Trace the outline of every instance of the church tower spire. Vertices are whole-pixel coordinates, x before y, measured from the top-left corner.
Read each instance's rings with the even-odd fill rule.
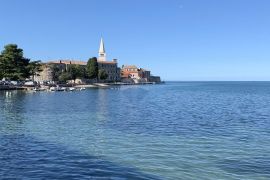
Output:
[[[103,38],[101,38],[99,50],[99,56],[98,60],[102,61],[106,61],[106,55],[105,48],[103,40]]]

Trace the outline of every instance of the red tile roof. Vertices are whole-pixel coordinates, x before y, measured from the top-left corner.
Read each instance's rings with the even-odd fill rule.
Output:
[[[68,65],[68,64],[83,65],[87,65],[87,62],[78,60],[51,60],[53,61],[48,61],[48,63],[57,64],[64,64]],[[113,61],[98,61],[98,63],[105,64],[117,64],[117,62]]]

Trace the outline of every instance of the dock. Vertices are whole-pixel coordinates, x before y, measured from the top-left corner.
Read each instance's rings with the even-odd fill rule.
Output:
[[[0,90],[27,90],[27,88],[25,87],[16,86],[10,85],[0,85]]]

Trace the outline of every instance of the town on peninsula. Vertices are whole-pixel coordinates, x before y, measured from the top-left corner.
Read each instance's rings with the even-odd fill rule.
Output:
[[[119,68],[117,59],[107,60],[104,42],[101,37],[98,55],[98,57],[91,57],[88,61],[68,59],[48,60],[46,62],[38,61],[31,61],[23,56],[23,49],[18,48],[16,44],[10,44],[5,46],[5,48],[0,55],[0,90],[24,89],[37,91],[48,90],[54,91],[77,90],[83,90],[88,87],[107,87],[111,85],[123,85],[146,84],[151,84],[162,83],[161,77],[152,75],[150,70],[139,67],[136,65],[123,65]]]

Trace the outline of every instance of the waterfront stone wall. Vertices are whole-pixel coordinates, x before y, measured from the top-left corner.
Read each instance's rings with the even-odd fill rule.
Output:
[[[159,83],[161,82],[161,78],[158,76],[150,76],[150,82],[154,82]]]

